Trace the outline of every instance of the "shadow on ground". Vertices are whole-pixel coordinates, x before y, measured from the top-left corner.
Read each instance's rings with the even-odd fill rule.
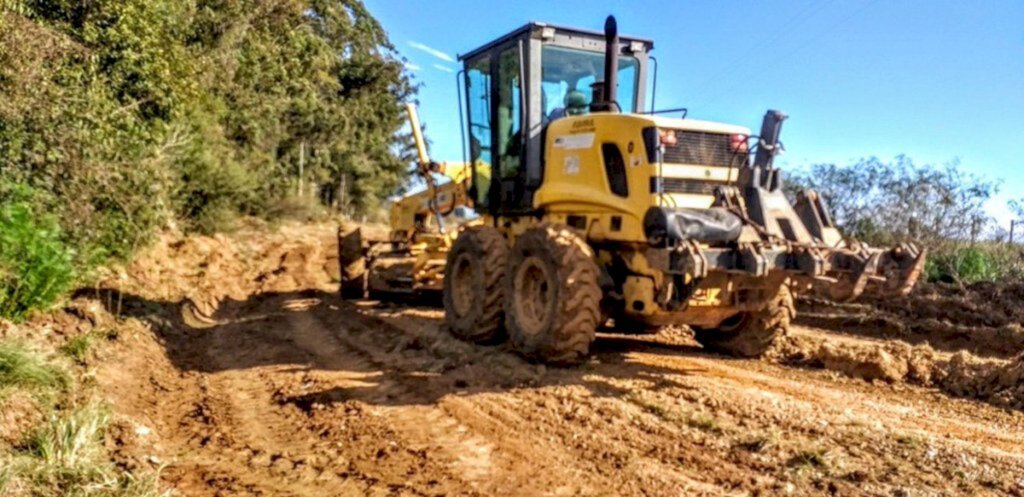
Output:
[[[226,300],[215,306],[215,312],[204,313],[192,302],[159,302],[128,294],[100,296],[100,301],[117,307],[122,317],[138,319],[149,324],[164,347],[169,360],[181,371],[214,374],[226,371],[271,368],[276,372],[304,374],[306,379],[297,383],[314,384],[314,388],[299,387],[281,392],[277,402],[294,405],[306,411],[317,407],[354,400],[383,405],[431,404],[448,395],[469,395],[518,389],[582,385],[594,396],[621,396],[629,394],[638,384],[652,390],[683,387],[682,378],[696,370],[656,366],[635,361],[630,354],[641,353],[688,357],[706,356],[699,347],[654,342],[643,336],[601,335],[593,346],[590,360],[574,368],[557,368],[531,363],[514,354],[507,345],[484,346],[465,343],[450,336],[443,328],[442,319],[422,315],[437,312],[436,308],[412,307],[422,312],[404,316],[399,305],[378,307],[369,302],[352,303],[326,291],[310,290],[297,292],[257,294],[244,301]],[[623,388],[620,380],[629,380],[632,388]]]

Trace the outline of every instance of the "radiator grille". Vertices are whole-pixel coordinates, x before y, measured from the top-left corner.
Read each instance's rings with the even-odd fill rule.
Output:
[[[687,164],[726,167],[739,167],[743,165],[747,154],[733,152],[731,148],[731,135],[696,131],[674,130],[677,143],[673,145],[666,145],[663,157],[664,163]]]
[[[716,188],[722,186],[728,186],[729,183],[721,181],[714,181],[684,178],[671,178],[665,177],[662,183],[664,193],[690,194],[699,195],[713,195]],[[658,177],[652,177],[650,183],[651,193],[658,193]]]

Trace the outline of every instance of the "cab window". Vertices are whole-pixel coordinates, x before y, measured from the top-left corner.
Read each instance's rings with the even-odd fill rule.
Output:
[[[497,124],[497,149],[502,178],[516,178],[519,174],[521,164],[522,144],[522,112],[519,51],[516,46],[503,51],[498,55]]]
[[[491,97],[491,56],[483,56],[470,62],[465,75],[466,81],[468,105],[469,131],[471,161],[474,165],[474,179],[475,205],[479,208],[486,208],[488,204],[488,196],[491,180],[492,148],[491,139],[491,118],[490,113]]]
[[[603,79],[605,58],[603,53],[553,46],[545,46],[542,50],[542,94],[545,122],[569,115],[576,115],[589,112],[589,107],[593,100],[592,84]],[[638,71],[639,63],[635,57],[620,56],[619,61],[617,101],[623,112],[636,112]]]

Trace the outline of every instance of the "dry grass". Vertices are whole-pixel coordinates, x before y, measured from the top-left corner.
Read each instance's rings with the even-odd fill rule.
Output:
[[[104,441],[104,433],[110,418],[108,410],[98,403],[87,401],[75,407],[76,399],[86,394],[75,390],[70,374],[54,360],[25,344],[0,341],[0,400],[7,394],[18,391],[31,394],[44,414],[42,422],[11,448],[0,450],[0,496],[144,497],[162,495],[156,474],[148,474],[138,477],[120,471],[111,463]],[[83,360],[92,346],[92,337],[83,336],[81,340],[71,340],[63,347],[65,354]]]
[[[67,389],[71,383],[70,377],[64,369],[46,359],[42,353],[21,343],[3,340],[0,344],[0,397],[2,397],[2,392],[17,388],[34,393],[58,393]]]

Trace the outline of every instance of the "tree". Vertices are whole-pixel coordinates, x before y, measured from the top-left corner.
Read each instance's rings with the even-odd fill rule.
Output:
[[[1024,221],[1024,198],[1016,200],[1012,200],[1008,202],[1008,207],[1015,220],[1020,221]]]
[[[0,176],[48,193],[45,209],[61,218],[67,236],[90,260],[126,256],[161,225],[176,217],[195,229],[215,230],[237,214],[265,215],[275,203],[295,193],[297,180],[312,183],[308,191],[335,191],[344,177],[354,209],[371,210],[407,177],[405,162],[395,151],[404,149],[402,104],[416,93],[385,31],[358,0],[21,0],[0,11]],[[306,160],[300,179],[299,156]]]
[[[875,158],[864,159],[842,168],[834,164],[817,164],[791,178],[790,192],[805,188],[816,189],[828,203],[837,223],[846,234],[877,244],[889,244],[906,240],[916,240],[931,245],[950,240],[972,240],[989,227],[991,220],[985,209],[986,202],[998,192],[998,184],[961,171],[958,161],[940,167],[931,165],[917,165],[907,156],[900,156],[890,163]]]

